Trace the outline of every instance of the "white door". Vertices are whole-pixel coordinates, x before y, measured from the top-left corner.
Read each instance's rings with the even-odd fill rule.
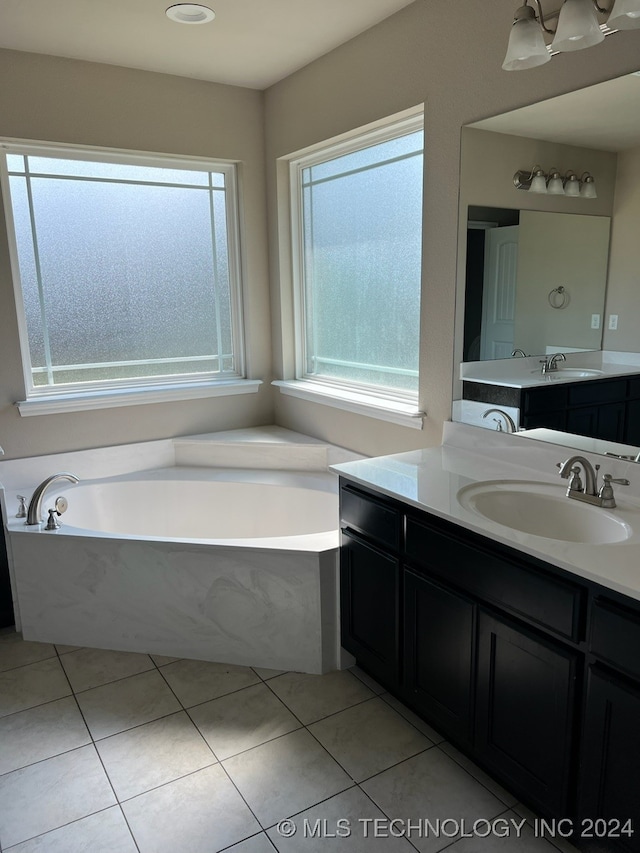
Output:
[[[487,229],[485,236],[485,265],[484,272],[481,341],[481,359],[509,358],[514,348],[514,328],[519,225]]]

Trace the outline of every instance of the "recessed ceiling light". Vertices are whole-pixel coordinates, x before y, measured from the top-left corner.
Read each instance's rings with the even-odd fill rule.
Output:
[[[186,24],[203,24],[212,21],[215,17],[215,12],[208,7],[197,4],[181,3],[168,7],[166,10],[167,17],[176,22]]]

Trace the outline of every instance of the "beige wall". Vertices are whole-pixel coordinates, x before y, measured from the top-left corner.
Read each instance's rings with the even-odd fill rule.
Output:
[[[423,432],[382,424],[360,416],[337,413],[328,407],[280,396],[276,400],[276,417],[284,426],[307,429],[315,434],[366,453],[381,454],[440,443],[443,422],[450,417],[452,391],[453,339],[457,265],[460,134],[462,125],[638,69],[638,32],[619,33],[594,49],[558,56],[545,66],[525,72],[506,73],[500,68],[515,7],[513,0],[495,0],[489,5],[473,0],[418,0],[397,14],[266,91],[266,146],[271,248],[276,249],[280,239],[275,222],[276,200],[276,158],[423,102],[425,106],[425,146],[424,241],[421,370],[421,401],[428,415]],[[275,250],[271,255],[274,328],[274,363],[277,371],[289,368],[292,344],[279,326],[282,315],[288,326],[288,306],[280,299],[278,259]]]
[[[555,57],[549,65],[526,72],[506,74],[500,67],[515,6],[513,0],[493,0],[489,7],[474,0],[420,0],[262,93],[188,79],[35,55],[0,51],[0,135],[241,160],[244,199],[249,375],[267,380],[288,374],[292,360],[287,301],[281,300],[277,248],[287,237],[277,229],[276,158],[424,102],[426,125],[421,369],[421,402],[429,417],[422,432],[282,396],[267,385],[256,395],[21,419],[12,403],[23,395],[13,300],[2,227],[0,235],[0,440],[11,457],[267,422],[275,421],[373,455],[440,443],[442,424],[450,416],[457,253],[460,130],[466,123],[636,70],[640,35],[636,32],[620,33],[592,50]],[[268,206],[272,321],[270,317],[265,229],[265,163]]]
[[[0,136],[226,159],[242,161],[240,171],[246,278],[244,308],[247,327],[247,359],[249,376],[266,380],[258,394],[126,407],[68,414],[21,417],[13,403],[25,397],[5,229],[0,221],[0,441],[8,457],[16,457],[272,422],[271,353],[266,239],[262,93],[253,90],[110,66],[10,51],[0,50]]]
[[[612,313],[618,314],[618,331],[608,331],[605,324],[604,348],[616,351],[635,352],[640,351],[640,245],[638,237],[640,217],[640,147],[619,153],[617,179],[614,202],[606,312],[607,316]]]

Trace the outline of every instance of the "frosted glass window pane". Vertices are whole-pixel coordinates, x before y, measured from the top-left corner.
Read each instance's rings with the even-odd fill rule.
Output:
[[[235,302],[238,284],[231,276],[225,173],[202,172],[204,187],[174,185],[175,174],[193,174],[176,170],[151,169],[162,181],[135,183],[70,178],[69,163],[74,166],[76,177],[85,165],[82,161],[63,161],[58,177],[36,177],[33,167],[34,160],[60,161],[28,157],[28,171],[9,177],[23,302],[34,386],[164,377],[240,375],[234,345]],[[112,177],[132,174],[130,167],[107,164]]]
[[[415,154],[421,155],[423,148],[423,131],[417,132],[386,141],[316,165],[304,170],[303,184],[338,176],[352,170],[380,165],[383,161]]]
[[[67,160],[48,157],[28,156],[29,171],[33,174],[97,178],[123,181],[134,181],[160,183],[174,183],[196,185],[207,187],[209,182],[209,173],[205,171],[159,168],[137,165],[87,161],[72,159]],[[24,170],[24,166],[20,167],[10,168],[10,171]]]
[[[357,158],[350,154],[332,161],[329,170],[337,177],[303,187],[303,243],[306,317],[306,375],[386,388],[409,393],[417,393],[419,344],[422,199],[422,151],[400,160],[388,160],[390,150],[414,150],[419,133],[406,138],[368,148],[362,162],[373,163],[376,150],[383,162],[378,166],[359,171],[350,171]]]

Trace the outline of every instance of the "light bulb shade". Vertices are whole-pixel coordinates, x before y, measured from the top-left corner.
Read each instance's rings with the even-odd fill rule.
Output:
[[[616,0],[611,13],[607,22],[608,28],[622,30],[629,29],[640,28],[640,0]]]
[[[596,186],[594,178],[589,173],[585,173],[581,179],[580,196],[583,198],[597,198]]]
[[[578,178],[574,173],[571,173],[567,176],[564,187],[565,195],[572,197],[578,197],[580,194],[580,188],[581,184]]]
[[[530,185],[529,192],[536,193],[547,193],[547,187],[546,178],[543,172],[538,172],[533,178]]]
[[[550,194],[561,195],[565,194],[563,181],[561,176],[557,169],[551,168],[549,175],[549,179],[547,185],[547,192]]]
[[[502,67],[506,71],[529,69],[541,65],[549,61],[551,57],[544,40],[542,28],[535,17],[534,9],[528,6],[522,6],[516,12],[514,22],[511,28],[507,51]]]
[[[578,50],[592,46],[604,40],[604,34],[600,28],[595,7],[592,0],[564,0],[559,16],[556,33],[551,45],[552,51],[564,52]]]

